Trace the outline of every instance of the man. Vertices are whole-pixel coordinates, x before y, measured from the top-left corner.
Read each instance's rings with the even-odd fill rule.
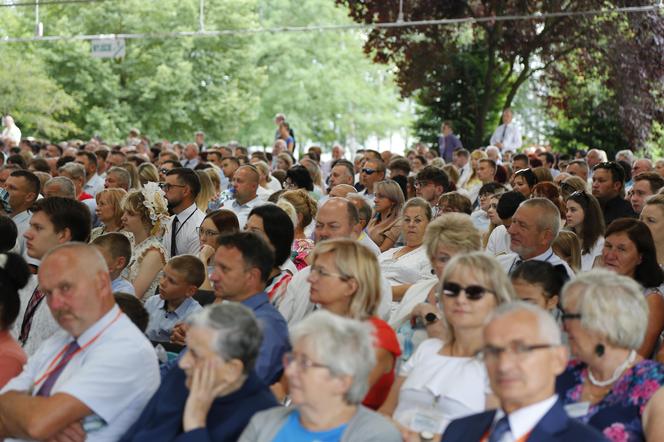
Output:
[[[344,148],[338,144],[334,144],[331,153],[332,157],[331,160],[325,162],[321,164],[321,168],[323,172],[325,177],[329,176],[332,168],[338,160],[344,159]]]
[[[16,244],[17,252],[24,257],[27,257],[26,244],[24,236],[29,227],[29,223],[32,213],[30,210],[40,194],[40,180],[34,173],[24,170],[17,170],[12,172],[6,181],[6,189],[9,195],[9,203],[12,210],[11,217],[17,228],[18,234]]]
[[[638,175],[645,172],[653,172],[654,168],[651,160],[647,159],[638,159],[632,163],[632,177],[634,178]]]
[[[234,175],[237,170],[240,166],[239,160],[235,157],[227,157],[222,160],[222,171],[225,177],[230,181],[232,181]]]
[[[623,198],[624,192],[625,173],[623,168],[618,163],[612,162],[604,162],[596,165],[593,170],[592,181],[592,193],[599,201],[602,208],[606,227],[614,220],[622,217],[635,218],[636,214],[632,208],[631,204]]]
[[[459,174],[459,178],[456,184],[457,189],[461,189],[465,185],[472,174],[472,166],[470,162],[470,154],[468,150],[462,148],[455,151],[453,157],[453,165],[456,167]]]
[[[400,157],[394,157],[388,164],[388,168],[390,175],[390,179],[398,183],[405,197],[407,196],[408,179],[411,169],[409,161],[406,158],[398,156]]]
[[[66,177],[62,176],[58,176],[50,179],[44,184],[43,195],[46,198],[56,196],[76,200],[75,186],[72,180]]]
[[[223,168],[222,163],[223,158],[221,152],[217,150],[209,150],[208,149],[206,159],[207,157],[207,162],[216,166],[220,169],[222,169]]]
[[[623,161],[627,163],[630,167],[633,165],[634,159],[634,154],[631,150],[627,149],[625,149],[617,152],[615,156],[615,160],[616,162]]]
[[[504,108],[502,115],[502,124],[497,127],[490,140],[490,144],[496,146],[502,151],[510,151],[514,152],[522,146],[522,140],[520,128],[516,124],[512,122],[513,118],[513,114],[511,108]]]
[[[491,315],[483,333],[485,346],[482,353],[493,392],[500,402],[500,409],[487,411],[452,421],[441,438],[446,442],[513,441],[527,440],[532,441],[606,441],[605,437],[594,429],[569,417],[555,393],[556,377],[565,370],[568,359],[567,348],[561,344],[560,329],[551,315],[539,307],[521,302],[502,304]]]
[[[450,187],[449,179],[447,175],[443,170],[433,166],[426,166],[416,175],[415,184],[416,195],[426,200],[432,208],[436,205],[440,196],[448,191]]]
[[[82,151],[77,153],[76,158],[76,163],[80,164],[84,167],[87,180],[82,190],[93,197],[100,191],[104,189],[104,180],[97,172],[97,158],[95,154],[87,151]]]
[[[594,167],[598,164],[602,162],[607,162],[608,160],[606,152],[602,150],[598,149],[592,149],[587,152],[586,158],[586,162],[588,166],[588,170],[592,173],[594,172]]]
[[[444,159],[447,164],[453,161],[454,153],[457,150],[464,147],[458,137],[453,132],[453,125],[451,121],[447,120],[442,123],[441,128],[441,133],[438,138],[438,141],[440,157]]]
[[[218,247],[214,256],[214,269],[209,278],[214,288],[215,296],[218,300],[238,302],[251,309],[261,324],[263,339],[256,362],[255,371],[268,386],[278,381],[283,371],[282,358],[284,353],[290,350],[287,324],[283,317],[270,302],[264,290],[274,264],[274,252],[270,245],[260,236],[252,232],[240,232],[229,235],[221,236],[218,241]]]
[[[206,215],[196,206],[196,198],[200,192],[201,186],[198,175],[191,169],[181,167],[173,169],[166,174],[166,180],[161,185],[168,203],[169,210],[173,215],[168,222],[162,241],[165,249],[171,258],[183,254],[197,255],[200,249],[200,242],[198,234],[198,228]]]
[[[95,198],[83,190],[86,180],[86,173],[82,164],[74,162],[69,162],[59,168],[58,172],[60,176],[64,176],[72,180],[75,186],[76,194],[76,199],[88,207],[92,218],[93,226],[98,225],[98,220],[96,214],[96,210],[97,206]]]
[[[632,208],[636,214],[640,214],[644,207],[647,199],[651,196],[659,192],[662,187],[664,187],[664,178],[655,172],[643,172],[634,177],[634,182],[630,197],[630,201]]]
[[[473,205],[474,208],[479,205],[479,190],[484,185],[494,182],[495,175],[497,170],[497,165],[492,159],[483,158],[478,161],[477,178],[481,181],[468,190],[468,196]]]
[[[487,153],[487,158],[493,161],[497,164],[501,164],[502,162],[502,157],[501,152],[499,148],[495,146],[487,146],[485,150],[486,155]]]
[[[195,143],[198,149],[199,153],[207,150],[207,148],[205,144],[205,133],[202,131],[197,131],[195,134]]]
[[[380,157],[377,159],[372,158],[365,161],[362,167],[360,175],[360,182],[365,188],[359,193],[365,198],[372,208],[374,207],[374,199],[373,188],[375,183],[385,179],[385,173],[386,169],[385,164]]]
[[[232,211],[236,214],[241,229],[244,229],[249,214],[253,208],[264,203],[257,195],[257,190],[259,185],[260,175],[255,166],[251,165],[245,165],[238,168],[233,175],[232,184],[232,191],[235,199],[225,201],[221,207]]]
[[[122,165],[126,162],[127,158],[126,159],[126,154],[120,151],[114,150],[115,151],[111,151],[107,159],[108,165],[110,167],[118,167]]]
[[[361,195],[354,193],[350,193],[344,196],[355,206],[358,211],[358,220],[360,233],[357,239],[372,250],[377,256],[381,254],[380,249],[370,238],[367,233],[366,228],[372,217],[373,213],[372,209]]]
[[[107,162],[108,157],[110,153],[110,148],[103,146],[96,149],[94,153],[97,159],[97,174],[103,179],[105,179],[107,170],[109,168],[109,164]]]
[[[185,148],[183,153],[184,159],[182,162],[183,167],[188,168],[193,170],[197,166],[199,162],[198,158],[199,154],[198,146],[193,143],[189,143]]]
[[[6,385],[0,398],[0,436],[42,440],[62,437],[68,439],[68,433],[86,437],[87,442],[117,440],[133,422],[159,385],[158,363],[154,350],[149,342],[115,303],[108,271],[104,259],[96,249],[86,244],[79,243],[60,246],[47,253],[39,270],[39,286],[47,296],[48,307],[62,329],[49,338],[29,360],[21,374]]]
[[[538,154],[538,158],[542,163],[551,173],[554,178],[561,172],[554,168],[555,160],[555,156],[550,152],[545,151]]]
[[[114,166],[109,169],[106,174],[106,178],[104,184],[104,189],[119,188],[123,189],[128,192],[131,187],[131,176],[128,171],[128,170],[122,167],[118,167]]]
[[[89,238],[91,229],[89,212],[86,206],[73,199],[57,197],[42,198],[34,204],[28,230],[25,233],[27,255],[31,258],[41,260],[47,252],[59,245],[72,241],[87,242]],[[50,312],[43,300],[46,294],[37,287],[38,280],[32,275],[26,286],[19,291],[20,299],[20,311],[12,329],[12,334],[17,337],[28,356],[34,354],[41,344],[45,340],[58,330],[58,326],[55,322]]]
[[[6,147],[11,147],[18,146],[21,140],[22,135],[21,131],[15,123],[13,117],[7,114],[3,119],[3,123],[5,127],[0,135],[0,140],[4,142]]]
[[[327,197],[332,198],[346,198],[346,196],[352,193],[356,193],[356,189],[352,186],[347,184],[340,184],[333,187],[328,194]],[[319,207],[322,207],[324,201],[319,201]],[[327,201],[327,199],[324,200]]]
[[[354,168],[353,164],[346,160],[340,159],[334,163],[331,169],[328,180],[328,192],[337,185],[344,184],[352,186],[354,183]]]
[[[577,176],[587,182],[589,178],[589,171],[588,164],[583,160],[574,160],[568,163],[566,170],[567,173],[573,176]]]
[[[341,238],[353,238],[374,252],[376,256],[380,255],[380,250],[367,235],[361,236],[358,210],[349,199],[333,197],[326,201],[317,211],[314,238],[315,243],[328,239]],[[310,285],[307,280],[312,267],[305,267],[294,275],[278,308],[291,326],[296,323],[316,308],[309,300]],[[392,292],[389,282],[381,275],[381,300],[378,310],[378,316],[386,318],[389,314],[392,297]]]
[[[497,257],[507,272],[511,273],[522,261],[532,260],[548,262],[553,265],[562,265],[571,279],[574,274],[569,265],[553,252],[552,245],[560,230],[560,211],[552,202],[545,198],[532,198],[521,203],[513,216],[508,231],[510,238],[510,247],[511,253]]]

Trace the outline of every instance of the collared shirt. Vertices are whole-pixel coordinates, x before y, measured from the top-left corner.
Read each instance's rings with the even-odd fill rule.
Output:
[[[147,339],[120,310],[115,304],[112,309],[86,330],[76,340],[82,349],[69,361],[53,386],[51,394],[66,393],[80,401],[92,410],[92,415],[82,420],[98,424],[102,428],[87,433],[87,442],[116,441],[134,421],[159,385],[158,363],[155,351]],[[49,338],[28,361],[22,373],[7,384],[2,391],[38,391],[34,383],[48,371],[49,366],[65,346],[72,342],[73,336],[62,330]]]
[[[544,400],[517,410],[508,415],[510,430],[501,438],[499,442],[513,442],[531,432],[539,422],[552,408],[558,399],[555,394],[549,398]],[[500,409],[496,413],[494,419],[494,424],[505,415],[504,411]]]
[[[178,255],[188,254],[197,255],[200,249],[200,241],[197,230],[205,217],[205,213],[198,209],[195,203],[178,214],[170,217],[166,227],[164,235],[162,239],[162,243],[169,257],[171,250],[171,230],[174,217],[178,217],[178,223],[176,229],[177,234],[176,238],[177,250]]]
[[[113,293],[119,292],[129,294],[135,296],[135,290],[133,285],[126,279],[120,276],[113,280],[111,284],[111,288]]]
[[[375,204],[375,197],[373,193],[371,194],[370,195],[365,187],[359,194],[364,198],[372,209],[374,208]]]
[[[145,333],[148,338],[152,341],[165,342],[169,342],[174,326],[178,323],[183,321],[192,314],[202,309],[199,303],[192,298],[187,298],[173,311],[167,310],[166,301],[157,295],[153,295],[145,301],[144,305],[149,315],[149,323]]]
[[[5,127],[5,128],[0,135],[0,138],[7,138],[11,139],[14,143],[17,148],[21,140],[22,134],[20,129],[15,124],[11,127]]]
[[[260,292],[241,302],[244,305],[253,311],[260,324],[263,334],[263,338],[256,363],[255,370],[259,377],[268,385],[270,385],[278,380],[283,371],[282,357],[285,352],[290,351],[288,328],[286,321],[279,311],[271,304],[265,292]]]
[[[569,278],[571,279],[576,275],[568,264],[554,253],[550,246],[545,252],[532,258],[526,259],[529,261],[533,260],[536,261],[544,261],[554,266],[559,265],[563,265]],[[512,252],[508,254],[496,257],[509,275],[516,267],[518,262],[521,259],[517,253]]]
[[[240,229],[243,230],[247,221],[249,214],[254,207],[260,206],[264,204],[263,200],[257,196],[249,201],[243,204],[239,204],[236,199],[225,201],[221,208],[227,209],[233,211],[236,215],[238,219]]]
[[[184,160],[182,161],[183,167],[193,169],[198,165],[199,161],[197,158],[193,158],[195,159],[188,160]]]
[[[23,235],[28,230],[30,219],[31,221],[32,212],[28,210],[25,210],[13,216],[12,220],[16,226],[18,235],[17,236],[15,248],[16,252],[26,258],[28,257],[27,252],[26,244],[26,240]]]
[[[104,189],[104,179],[96,173],[85,183],[83,187],[83,191],[89,194],[93,197],[95,197],[97,193]]]
[[[472,170],[470,161],[468,161],[464,166],[459,169],[459,178],[456,184],[457,189],[460,189],[465,185],[472,174]]]
[[[263,202],[267,202],[269,198],[274,192],[270,189],[263,188],[263,187],[259,185],[256,192],[258,198],[260,198]]]
[[[513,122],[506,125],[504,124],[499,125],[493,134],[490,140],[490,145],[496,145],[496,143],[502,143],[503,145],[501,152],[510,151],[514,152],[521,147],[522,143],[521,131],[518,125]]]

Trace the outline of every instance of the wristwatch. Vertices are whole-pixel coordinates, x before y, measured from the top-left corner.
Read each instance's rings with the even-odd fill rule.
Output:
[[[433,441],[434,437],[434,434],[428,431],[423,431],[419,433],[420,441],[422,442],[426,442]],[[433,315],[436,315],[432,313],[428,313],[430,314]]]
[[[424,317],[425,322],[427,326],[436,323],[440,318],[435,313],[431,312],[428,312]]]

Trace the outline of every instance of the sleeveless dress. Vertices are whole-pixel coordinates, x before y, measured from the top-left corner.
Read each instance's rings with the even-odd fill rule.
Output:
[[[122,276],[133,283],[138,276],[142,262],[147,252],[151,250],[156,250],[160,253],[163,265],[166,263],[166,251],[158,237],[151,236],[135,246],[133,250],[131,262],[125,269]],[[163,273],[163,266],[148,288],[143,297],[143,301],[155,294],[156,290],[158,286],[159,280]]]

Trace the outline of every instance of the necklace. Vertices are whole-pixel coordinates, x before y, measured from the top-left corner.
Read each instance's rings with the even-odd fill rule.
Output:
[[[588,378],[590,382],[594,385],[598,387],[605,387],[610,385],[617,381],[628,368],[636,359],[636,351],[631,350],[626,360],[614,370],[613,376],[604,381],[598,381],[593,375],[589,367],[588,370]]]

